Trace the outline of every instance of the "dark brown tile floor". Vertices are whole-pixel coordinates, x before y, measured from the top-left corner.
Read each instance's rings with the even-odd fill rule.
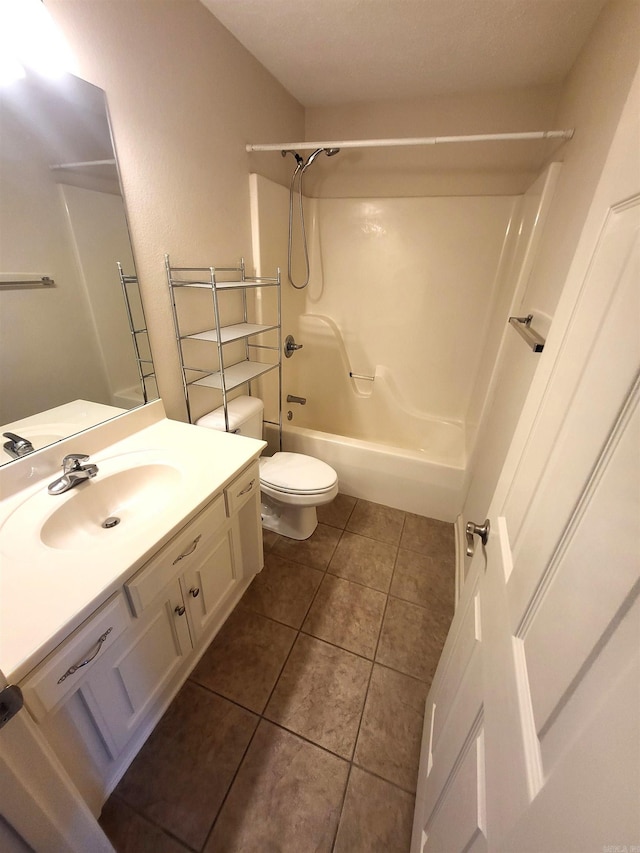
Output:
[[[101,823],[118,853],[257,852],[408,853],[425,700],[453,613],[454,581],[454,526],[340,494],[332,504],[319,508],[319,527],[310,539],[301,543],[265,532],[265,565],[233,612],[104,807]]]

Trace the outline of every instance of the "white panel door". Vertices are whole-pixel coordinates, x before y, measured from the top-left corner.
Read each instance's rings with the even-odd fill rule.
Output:
[[[459,853],[470,850],[543,853],[640,848],[640,338],[640,195],[599,210],[601,228],[576,287],[561,335],[543,354],[548,359],[535,387],[536,411],[524,411],[489,510],[491,533],[486,549],[478,549],[428,698],[412,845],[413,853]]]
[[[637,322],[640,315],[640,197],[612,208],[604,224],[574,316],[540,410],[509,487],[491,509],[499,524],[494,540],[501,554],[488,550],[487,577],[500,588],[507,625],[502,627],[512,647],[515,696],[519,715],[495,706],[491,719],[498,719],[491,762],[487,756],[487,787],[491,789],[490,768],[497,777],[508,779],[523,800],[495,806],[497,850],[584,850],[637,845],[640,841],[640,341]],[[512,733],[524,776],[498,744],[504,729]],[[504,678],[505,672],[494,671],[489,678]]]

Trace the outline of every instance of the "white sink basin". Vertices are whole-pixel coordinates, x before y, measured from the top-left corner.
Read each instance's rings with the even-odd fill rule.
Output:
[[[109,546],[109,541],[122,536],[135,534],[137,528],[160,514],[171,500],[172,494],[180,479],[180,471],[171,465],[155,463],[116,472],[100,479],[100,470],[95,478],[81,483],[67,493],[68,499],[50,514],[40,529],[40,539],[48,547],[66,550],[84,548],[94,545],[98,547]]]
[[[0,528],[0,544],[4,550],[20,551],[24,555],[33,547],[43,547],[63,551],[85,550],[89,566],[93,549],[108,550],[122,546],[124,540],[137,535],[144,529],[165,517],[180,490],[184,475],[178,463],[159,459],[157,454],[145,451],[97,461],[98,471],[96,476],[77,485],[61,495],[50,495],[42,488],[18,506],[7,518]]]

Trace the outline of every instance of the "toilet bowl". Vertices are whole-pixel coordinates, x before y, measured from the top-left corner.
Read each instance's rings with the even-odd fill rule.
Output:
[[[338,481],[336,473],[329,465],[315,458],[297,453],[277,452],[274,456],[260,459],[260,479],[262,503],[262,522],[264,527],[292,539],[306,539],[313,533],[317,525],[317,506],[331,502],[338,493]]]
[[[317,506],[331,502],[338,493],[338,480],[336,472],[327,463],[303,454],[277,451],[273,456],[260,458],[260,479],[263,527],[289,538],[301,540],[309,538],[317,526]],[[227,406],[229,430],[235,433],[254,438],[262,439],[263,402],[256,397],[240,396],[231,401]],[[196,425],[225,431],[224,407],[220,407],[197,420]]]

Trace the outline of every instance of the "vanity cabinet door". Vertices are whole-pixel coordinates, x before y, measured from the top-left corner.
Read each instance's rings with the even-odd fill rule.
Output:
[[[185,661],[193,651],[180,586],[177,580],[167,587],[160,601],[145,612],[111,649],[93,676],[89,685],[92,703],[102,715],[118,752],[122,751],[152,711],[156,702],[164,696],[172,681],[182,675]]]
[[[124,584],[134,613],[138,617],[150,606],[155,606],[157,600],[174,580],[195,566],[199,566],[204,559],[203,555],[208,554],[218,541],[223,531],[228,527],[223,496],[219,495],[194,519],[187,525],[140,570]]]
[[[232,557],[231,542],[231,532],[226,530],[219,540],[182,574],[180,581],[184,601],[187,609],[194,647],[200,645],[218,625],[218,617],[238,581]]]
[[[64,701],[40,721],[43,732],[82,796],[94,814],[99,815],[102,805],[128,765],[148,736],[167,703],[167,696],[177,689],[193,654],[180,587],[177,578],[164,592],[163,596],[138,619],[133,620],[126,631],[87,669]]]
[[[261,513],[259,463],[255,459],[225,490],[227,512],[231,519],[233,538],[233,555],[239,578],[249,578],[262,570],[264,564]]]
[[[94,613],[33,671],[27,677],[21,684],[25,702],[33,719],[40,723],[65,701],[66,697],[76,691],[100,665],[105,656],[121,635],[129,629],[132,621],[124,597],[118,592]]]

